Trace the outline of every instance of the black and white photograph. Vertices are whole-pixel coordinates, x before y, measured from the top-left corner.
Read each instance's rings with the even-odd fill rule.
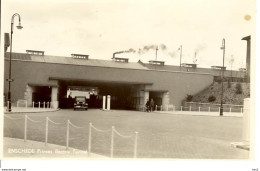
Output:
[[[131,160],[195,160],[253,161],[255,157],[255,91],[256,25],[256,1],[252,0],[142,0],[138,1],[122,0],[36,0],[1,0],[1,72],[2,96],[1,100],[2,154],[3,159],[36,159]]]

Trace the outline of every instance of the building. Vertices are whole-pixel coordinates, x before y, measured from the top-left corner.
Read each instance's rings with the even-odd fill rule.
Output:
[[[179,71],[179,66],[175,66],[165,65],[163,61],[157,62],[154,61],[147,64],[140,61],[136,63],[129,62],[128,59],[120,58],[121,59],[114,58],[111,60],[103,60],[91,59],[88,55],[76,54],[72,54],[71,57],[62,57],[45,55],[43,51],[39,51],[27,50],[27,53],[12,53],[12,79],[15,79],[11,84],[11,98],[13,103],[19,100],[26,100],[29,107],[34,102],[43,102],[52,101],[52,107],[58,107],[65,108],[68,90],[80,90],[84,89],[89,92],[93,91],[94,93],[90,93],[89,102],[94,108],[101,108],[102,102],[102,96],[111,95],[111,109],[132,109],[139,110],[144,106],[147,100],[153,98],[155,105],[162,105],[164,109],[168,104],[172,104],[178,107],[188,94],[195,94],[203,90],[213,83],[215,77],[219,75],[219,71],[211,69],[193,68],[192,72],[187,70]],[[5,61],[4,59],[5,70],[4,74],[5,80],[8,78],[9,64],[9,57],[10,53],[5,53]],[[4,86],[4,91],[5,101],[7,101],[8,83],[6,80]],[[234,71],[234,76],[243,72]],[[225,76],[228,76],[229,72],[225,72]]]

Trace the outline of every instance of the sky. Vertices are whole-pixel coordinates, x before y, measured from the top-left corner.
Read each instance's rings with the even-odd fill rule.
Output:
[[[11,16],[15,13],[19,13],[21,17],[21,22],[24,28],[20,30],[15,29],[13,36],[13,52],[24,52],[27,50],[44,50],[46,55],[63,56],[69,56],[74,53],[79,54],[88,54],[90,59],[98,59],[111,60],[113,53],[131,50],[131,53],[118,53],[115,57],[124,57],[129,58],[130,62],[136,62],[139,60],[146,62],[156,59],[156,47],[158,47],[157,60],[165,61],[167,65],[179,65],[180,59],[180,54],[179,47],[182,46],[182,63],[196,63],[200,67],[210,67],[214,65],[222,65],[223,53],[221,49],[223,37],[226,40],[225,65],[229,70],[232,64],[232,69],[245,68],[246,64],[246,41],[240,40],[246,36],[255,34],[255,2],[251,0],[159,0],[131,0],[64,0],[4,0],[2,3],[2,34],[5,32],[10,33]],[[18,25],[18,18],[15,18],[15,25]],[[230,63],[232,57],[235,62]]]

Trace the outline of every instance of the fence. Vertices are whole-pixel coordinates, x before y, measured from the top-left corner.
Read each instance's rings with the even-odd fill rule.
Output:
[[[185,106],[181,106],[178,108],[176,108],[176,111],[190,111],[205,112],[220,112],[220,107],[205,107],[197,106],[199,107]],[[223,107],[223,111],[226,112],[230,112],[243,113],[243,107],[237,108],[227,107]]]
[[[151,110],[158,111],[175,111],[175,106],[171,104],[165,106],[161,105],[155,105],[153,109]],[[146,111],[146,106],[144,106],[142,107],[141,108],[142,111]]]
[[[183,110],[190,111],[202,111],[215,112],[219,112],[221,104],[207,103],[191,102],[185,102],[184,105],[186,108]],[[223,105],[223,111],[226,112],[238,112],[242,113],[243,111],[243,105],[224,104]],[[187,107],[190,108],[192,109],[187,109]]]
[[[175,107],[174,105],[170,104],[168,105],[164,105],[166,106],[160,105],[156,105],[155,107],[155,111],[189,111],[206,112],[220,112],[220,107],[204,106],[206,107],[200,106],[194,106],[196,107],[189,105],[191,106],[185,106]],[[243,113],[243,106],[241,105],[237,105],[234,107],[226,107],[224,104],[223,111],[226,112],[230,112]],[[145,105],[142,109],[144,112],[146,109]]]
[[[13,102],[10,104],[14,107],[18,107],[17,108],[19,107],[30,108],[28,107],[33,108],[44,108],[42,109],[52,108],[52,103],[54,103],[50,101],[44,102],[46,101],[40,102],[42,101],[36,102],[29,103],[25,100],[18,100],[17,102]],[[4,106],[9,106],[10,101],[9,103],[9,101],[5,102],[4,101]]]
[[[67,120],[67,122],[60,123],[52,121],[52,120],[47,117],[46,118],[45,120],[40,121],[34,120],[29,117],[26,115],[23,117],[16,118],[5,115],[3,115],[7,118],[11,120],[19,120],[24,119],[24,142],[28,141],[27,140],[27,137],[28,121],[35,123],[41,123],[45,122],[45,146],[49,145],[48,144],[49,130],[49,123],[51,123],[57,125],[65,125],[66,123],[66,147],[67,151],[69,149],[70,137],[70,127],[73,127],[77,129],[82,129],[86,127],[82,127],[74,125],[70,120]],[[92,151],[91,145],[92,143],[92,130],[104,133],[111,133],[110,155],[111,158],[113,158],[114,154],[114,136],[115,134],[121,137],[122,138],[134,138],[134,143],[133,158],[136,158],[137,156],[137,148],[138,132],[135,132],[135,134],[128,136],[123,135],[116,130],[114,126],[110,127],[112,128],[107,130],[102,130],[97,128],[91,123],[89,123],[88,143],[88,156],[90,156]]]

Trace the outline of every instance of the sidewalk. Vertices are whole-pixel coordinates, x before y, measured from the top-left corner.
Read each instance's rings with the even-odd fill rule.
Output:
[[[21,107],[12,107],[12,111],[11,112],[7,112],[7,108],[5,106],[4,108],[4,112],[5,114],[20,113],[29,113],[46,112],[51,112],[61,110],[58,108],[59,109],[47,108],[37,108],[27,107],[29,108]],[[219,116],[219,112],[210,112],[200,111],[202,112],[196,111],[152,111],[155,113],[168,114],[183,115],[200,116]],[[230,117],[243,117],[243,113],[239,112],[225,112],[224,111],[223,116]],[[109,112],[111,112],[110,109]],[[107,111],[106,109],[105,111]]]
[[[58,108],[59,109],[49,108],[37,108],[27,107],[29,108],[23,107],[12,107],[12,111],[10,112],[7,111],[7,107],[4,107],[3,109],[5,114],[20,113],[30,113],[45,112],[50,112],[57,111],[60,109]]]
[[[153,111],[156,113],[168,114],[183,115],[199,116],[220,116],[219,112],[206,112],[202,111],[204,112],[194,111]],[[243,117],[243,113],[237,112],[224,112],[223,115],[225,117]]]
[[[3,142],[3,156],[9,158],[47,158],[45,159],[54,158],[87,158],[104,159],[108,157],[92,153],[88,157],[88,152],[72,148],[69,148],[67,151],[65,146],[63,146],[52,144],[48,144],[45,147],[45,143],[41,142],[34,141],[28,140],[25,143],[23,139],[19,139],[11,138],[4,137]]]

